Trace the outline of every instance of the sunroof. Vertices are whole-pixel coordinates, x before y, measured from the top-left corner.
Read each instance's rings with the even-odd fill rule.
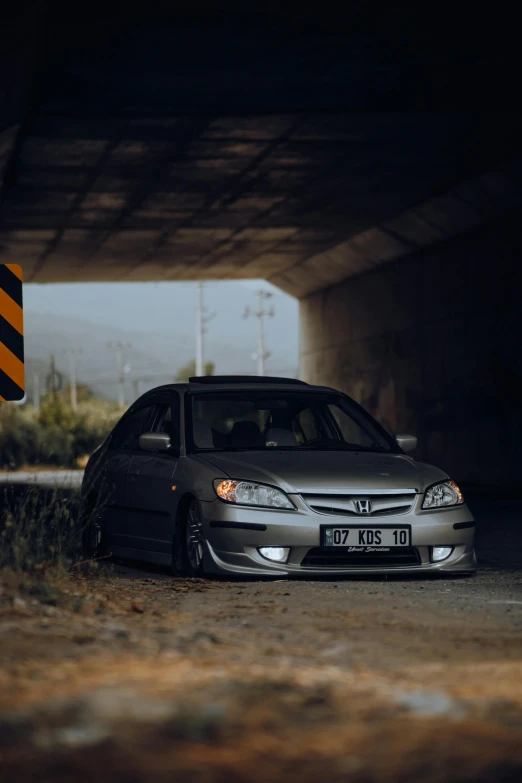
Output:
[[[267,376],[253,376],[231,375],[223,375],[221,376],[194,376],[189,378],[189,383],[214,384],[240,384],[247,383],[251,384],[266,383],[271,383],[304,385],[308,385],[303,381],[295,379]]]

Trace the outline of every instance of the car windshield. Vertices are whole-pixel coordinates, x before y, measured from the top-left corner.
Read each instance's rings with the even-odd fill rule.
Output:
[[[189,449],[194,451],[287,450],[341,450],[383,452],[395,452],[399,450],[393,438],[358,405],[340,394],[312,393],[314,392],[296,391],[224,391],[189,395],[187,430]]]

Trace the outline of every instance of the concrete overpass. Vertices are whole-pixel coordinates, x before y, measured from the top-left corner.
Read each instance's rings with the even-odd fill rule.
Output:
[[[421,454],[467,482],[516,483],[522,464],[520,309],[514,272],[521,255],[520,220],[522,205],[521,112],[477,111],[477,98],[486,81],[475,60],[458,69],[441,43],[437,25],[414,24],[410,14],[392,9],[375,18],[365,11],[332,14],[281,9],[277,3],[203,2],[171,4],[153,0],[145,11],[93,10],[91,19],[28,2],[14,8],[3,46],[0,112],[0,165],[3,183],[0,211],[0,262],[22,264],[27,282],[172,280],[264,277],[301,300],[301,376],[347,390],[392,428],[413,430],[421,436]]]

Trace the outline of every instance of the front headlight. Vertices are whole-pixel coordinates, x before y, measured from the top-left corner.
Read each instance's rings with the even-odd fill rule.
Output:
[[[432,486],[426,490],[422,505],[422,509],[427,509],[459,505],[465,502],[461,490],[454,481],[445,481]]]
[[[295,507],[285,493],[278,489],[271,486],[247,481],[226,479],[228,480],[215,479],[214,483],[214,488],[219,498],[230,503],[255,506],[275,508],[292,509]]]

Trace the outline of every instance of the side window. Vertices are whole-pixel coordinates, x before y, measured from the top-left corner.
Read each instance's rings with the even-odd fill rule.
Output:
[[[176,393],[172,398],[171,402],[159,405],[155,418],[155,424],[153,428],[153,432],[164,432],[170,436],[171,440],[171,445],[175,452],[179,452],[180,446],[180,401],[179,397]]]
[[[116,427],[113,433],[110,443],[110,448],[118,450],[129,451],[135,450],[139,448],[139,436],[143,433],[147,431],[147,427],[150,420],[154,405],[149,405],[137,409],[125,417]]]

